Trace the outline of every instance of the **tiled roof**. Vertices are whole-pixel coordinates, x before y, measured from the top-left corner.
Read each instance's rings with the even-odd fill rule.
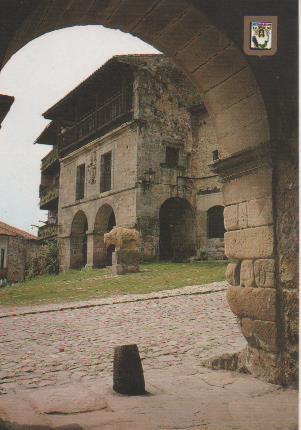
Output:
[[[17,228],[9,225],[1,221],[0,222],[0,235],[13,236],[17,236],[21,237],[25,239],[32,240],[37,240],[37,237],[27,232]]]

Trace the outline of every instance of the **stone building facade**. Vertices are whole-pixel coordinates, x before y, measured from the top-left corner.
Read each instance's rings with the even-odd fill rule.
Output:
[[[36,236],[30,234],[22,230],[18,229],[0,221],[0,283],[6,282],[11,283],[23,281],[25,279],[26,269],[28,264],[36,253],[39,245]]]
[[[210,171],[209,164],[218,158],[215,133],[206,109],[187,78],[161,54],[118,56],[114,57],[43,115],[52,121],[37,140],[38,144],[53,142],[53,150],[42,161],[42,185],[48,184],[42,192],[49,196],[47,203],[41,198],[41,208],[49,210],[51,215],[58,209],[60,260],[62,270],[80,266],[100,267],[110,263],[111,250],[106,250],[103,241],[103,235],[115,225],[137,229],[141,235],[141,254],[144,260],[161,259],[180,261],[188,257],[224,259],[223,233],[223,206],[219,178]],[[57,154],[50,167],[45,162],[55,150]],[[58,131],[55,139],[53,129]]]

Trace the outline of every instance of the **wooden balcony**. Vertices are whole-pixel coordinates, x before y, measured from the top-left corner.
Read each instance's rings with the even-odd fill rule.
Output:
[[[57,206],[57,202],[59,194],[59,187],[58,183],[47,187],[44,187],[40,186],[40,190],[39,194],[40,198],[40,208],[43,209],[51,209]]]
[[[39,226],[38,234],[38,238],[42,240],[49,239],[56,237],[58,232],[58,228],[57,224],[48,224],[48,223],[44,225],[40,227]]]
[[[43,171],[43,172],[50,169],[50,168],[55,166],[57,164],[58,166],[58,159],[59,161],[58,154],[58,147],[56,146],[42,159],[41,164],[41,171]]]
[[[132,114],[132,87],[129,88],[119,93],[108,100],[100,107],[82,119],[76,124],[68,129],[59,136],[59,154],[65,154],[81,146],[86,141],[89,139],[95,138],[112,128],[131,118]]]

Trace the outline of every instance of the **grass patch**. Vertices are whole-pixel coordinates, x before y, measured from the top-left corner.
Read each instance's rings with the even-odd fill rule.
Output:
[[[56,275],[46,275],[37,277],[22,283],[0,289],[0,305],[4,306],[27,305],[64,302],[69,301],[87,300],[93,298],[99,298],[123,294],[144,294],[169,289],[224,280],[227,261],[202,261],[190,263],[171,263],[167,262],[141,264],[139,273],[112,277],[110,269],[78,270],[72,270]]]

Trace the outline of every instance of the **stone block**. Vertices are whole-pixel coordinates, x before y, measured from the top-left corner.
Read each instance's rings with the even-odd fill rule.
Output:
[[[280,376],[280,371],[281,367],[279,366],[277,353],[276,354],[259,349],[248,346],[246,355],[245,356],[245,365],[247,369],[252,375],[256,377],[264,380],[268,382],[277,384],[281,383]]]
[[[271,288],[275,287],[274,279],[275,263],[273,259],[263,259],[259,260],[255,260],[254,266],[255,280],[258,287],[264,287]]]
[[[230,43],[226,35],[216,28],[217,27],[210,26],[203,31],[198,37],[192,39],[192,40],[183,50],[178,52],[176,58],[178,63],[184,65],[191,73],[197,68],[208,61],[212,57],[225,48]]]
[[[253,199],[265,197],[270,197],[272,193],[272,172],[271,168],[262,168],[252,174],[239,177],[232,180],[224,184],[223,189],[224,202],[225,206],[231,205],[237,203],[248,201]]]
[[[255,282],[254,273],[253,261],[251,260],[245,260],[241,263],[240,278],[240,285],[244,287],[254,287],[256,286]]]
[[[262,258],[267,258],[272,256],[274,243],[273,238],[273,228],[270,226],[260,226],[262,227],[248,228],[243,230],[226,232],[224,236],[225,242],[225,253],[228,258],[239,259]]]
[[[205,64],[198,68],[192,75],[199,84],[200,88],[204,91],[208,91],[212,88],[223,82],[228,78],[236,73],[240,70],[246,67],[246,62],[243,53],[233,44],[232,44],[226,48],[211,59]]]
[[[232,132],[218,139],[218,142],[220,158],[230,157],[231,155],[256,146],[261,145],[269,140],[269,135],[270,137],[268,122],[266,117],[263,117],[255,123],[251,123],[244,127],[237,126]]]
[[[247,228],[248,224],[247,204],[246,202],[245,202],[238,204],[238,215],[239,227],[240,229],[245,228]]]
[[[217,137],[220,138],[235,131],[237,127],[237,124],[241,128],[258,121],[262,119],[266,114],[264,104],[260,93],[255,93],[249,97],[239,102],[232,106],[228,109],[220,113],[215,117],[214,122],[217,129]]]
[[[213,88],[207,93],[205,95],[204,102],[208,110],[212,110],[216,113],[219,113],[238,102],[239,101],[244,99],[255,93],[258,89],[258,85],[250,68],[243,68],[243,69],[222,83],[217,87]]]
[[[182,16],[181,18],[176,20],[174,24],[167,26],[164,30],[158,42],[161,50],[167,50],[169,54],[174,53],[180,50],[182,46],[186,45],[190,40],[194,38],[196,34],[199,34],[202,28],[206,29],[210,24],[208,19],[206,15],[199,12],[194,7],[190,7]]]
[[[140,261],[140,256],[139,252],[135,251],[125,250],[116,250],[112,255],[112,264],[121,264],[131,266],[138,266]]]
[[[251,227],[256,227],[256,226],[272,224],[273,222],[272,199],[271,197],[266,197],[264,198],[251,200],[247,202],[247,206],[248,226]]]
[[[112,274],[113,276],[122,275],[126,273],[127,273],[126,267],[120,264],[113,264],[111,268]]]
[[[234,286],[230,286],[227,291],[227,299],[232,312],[240,318],[251,318],[266,321],[276,321],[276,292],[274,289],[260,288],[253,288],[245,287],[245,288]]]
[[[225,277],[226,275],[226,279],[230,285],[237,286],[239,285],[240,281],[240,263],[238,262],[234,263],[229,263],[227,267]]]
[[[254,320],[247,318],[242,318],[241,323],[241,329],[244,336],[247,340],[249,345],[252,347],[259,348],[272,352],[277,352],[277,328],[275,322],[267,321]]]
[[[237,230],[239,229],[238,220],[238,206],[236,205],[232,205],[224,208],[224,224],[227,231],[233,230]]]

